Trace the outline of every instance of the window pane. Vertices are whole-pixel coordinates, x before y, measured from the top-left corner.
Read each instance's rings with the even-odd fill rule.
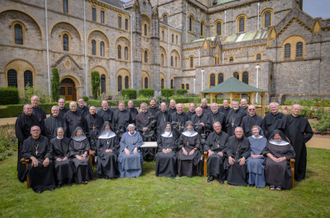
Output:
[[[73,95],[72,92],[72,87],[67,87],[68,95]]]
[[[200,33],[202,37],[203,35],[203,23],[201,23],[200,26]]]
[[[194,61],[192,56],[190,59],[190,68],[193,68],[194,66]]]
[[[175,80],[171,79],[171,89],[175,88],[174,87],[174,81]]]
[[[145,63],[148,63],[148,52],[146,50],[144,54],[145,58]]]
[[[144,88],[147,89],[148,87],[148,78],[146,76],[144,79],[144,86],[145,84]]]
[[[122,23],[121,18],[119,15],[118,20],[118,28],[122,28],[121,27],[122,24],[120,23]]]
[[[230,57],[229,63],[233,63],[233,59],[234,61],[233,57]]]
[[[163,67],[164,63],[164,56],[165,55],[161,54],[161,64]]]
[[[68,13],[68,0],[63,0],[63,11],[64,13]]]
[[[265,27],[269,27],[271,24],[271,13],[269,12],[268,11],[265,15]]]
[[[63,50],[65,51],[69,51],[69,39],[67,34],[63,34]]]
[[[161,89],[164,89],[164,79],[161,79]]]
[[[291,45],[290,44],[286,44],[285,47],[285,57],[283,58],[287,59],[291,58]]]
[[[168,23],[167,16],[168,15],[164,15],[163,17],[163,21],[166,25]]]
[[[178,44],[178,36],[176,36],[176,44]]]
[[[304,43],[300,42],[298,44],[297,42],[296,49],[296,56],[297,58],[302,57],[303,57],[303,44]]]
[[[248,72],[243,72],[242,79],[243,82],[247,84],[249,84],[249,76]]]
[[[239,23],[239,32],[244,32],[244,18],[240,18]]]
[[[212,74],[210,76],[210,84],[211,88],[213,86],[215,86],[215,76],[216,75]]]
[[[192,17],[190,17],[189,20],[189,31],[192,31]]]
[[[96,41],[94,40],[93,39],[91,43],[92,45],[92,55],[96,55]]]
[[[185,88],[184,84],[181,84],[181,89],[184,89]]]
[[[125,30],[128,30],[128,19],[125,19]]]
[[[17,89],[17,74],[16,70],[10,69],[7,74],[7,76],[8,86],[12,87],[16,87]]]
[[[172,33],[172,43],[174,43],[174,35]]]
[[[221,33],[221,23],[217,23],[217,35],[219,35],[220,37]]]
[[[129,78],[127,75],[125,78],[125,89],[128,89],[129,87]]]
[[[236,71],[233,75],[235,78],[239,80],[239,75]]]
[[[92,8],[92,20],[95,21],[96,21],[96,8]]]
[[[219,74],[218,75],[218,84],[222,83],[224,79],[223,74],[221,73]]]
[[[24,72],[24,86],[25,88],[28,84],[31,88],[33,85],[33,76],[31,71],[28,70]]]
[[[117,56],[118,54],[118,59],[121,59],[121,47],[119,44],[117,48],[117,54],[118,52]]]
[[[65,92],[65,87],[60,87],[60,95],[65,96],[66,95]]]
[[[177,57],[175,57],[175,67],[177,67]]]
[[[100,55],[104,57],[105,56],[104,49],[104,42],[101,42],[100,45]]]
[[[118,76],[118,82],[117,80],[118,86],[118,91],[121,91],[122,89],[122,76]]]
[[[128,60],[128,47],[125,47],[124,54],[125,52],[124,57],[125,55],[125,60]]]
[[[101,11],[101,23],[104,23],[104,11]]]
[[[23,35],[22,26],[18,24],[17,23],[14,27],[15,33],[15,44],[19,44],[23,45]]]
[[[257,54],[256,58],[257,60],[261,60],[261,54]]]
[[[147,36],[147,25],[145,23],[144,28],[144,35]]]
[[[106,80],[105,75],[102,75],[101,78],[101,93],[105,93],[106,91]]]
[[[173,68],[173,56],[171,56],[171,65]]]
[[[186,84],[186,90],[189,90],[189,84]]]

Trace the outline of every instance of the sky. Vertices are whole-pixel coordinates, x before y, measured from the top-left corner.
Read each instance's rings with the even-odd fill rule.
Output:
[[[324,19],[330,18],[330,0],[303,0],[303,10],[312,17],[314,18],[317,17],[321,17]],[[124,2],[130,1],[128,0],[121,0]]]

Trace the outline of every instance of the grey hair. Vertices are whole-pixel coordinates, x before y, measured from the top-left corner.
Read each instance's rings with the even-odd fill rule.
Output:
[[[244,132],[242,127],[237,127],[236,126],[235,131],[238,129],[240,129]]]
[[[30,130],[31,132],[33,127],[38,127],[38,128],[41,132],[41,128],[39,126],[35,125],[31,127]]]
[[[27,105],[30,105],[32,107],[30,104],[25,104],[23,107],[23,111]]]
[[[203,98],[201,101],[201,102],[206,101],[206,104],[208,102],[206,98]]]
[[[197,112],[197,109],[203,110],[202,109],[201,107],[197,107],[196,110]]]
[[[59,106],[53,105],[55,106],[52,106],[51,110],[53,110],[55,108],[59,109]]]
[[[37,99],[40,100],[40,99],[37,95],[33,95],[31,98],[31,100],[35,97],[39,98]]]
[[[95,106],[91,106],[90,109],[92,108],[96,109],[96,107]]]
[[[233,100],[232,103],[237,102],[235,103],[240,103],[236,100]]]
[[[58,130],[62,129],[64,131],[63,127],[58,127],[56,131],[57,134]]]
[[[147,107],[148,105],[146,103],[142,103],[141,102],[140,107],[145,106]]]
[[[271,102],[269,105],[270,108],[272,104],[274,104],[278,107],[276,108],[279,108],[279,104],[276,102]]]
[[[171,99],[170,102],[174,101],[175,103],[177,102],[173,99]]]
[[[214,124],[218,124],[222,127],[221,123],[218,121],[214,122],[213,125],[214,127]]]
[[[295,106],[299,106],[301,111],[302,108],[300,104],[295,104],[292,106],[292,110]]]

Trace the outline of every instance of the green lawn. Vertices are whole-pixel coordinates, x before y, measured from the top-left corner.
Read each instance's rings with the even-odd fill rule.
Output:
[[[105,180],[101,179],[90,181],[89,185],[74,185],[70,187],[65,186],[52,192],[46,191],[41,194],[36,194],[30,189],[26,189],[26,183],[22,184],[16,179],[16,161],[17,155],[11,156],[0,164],[0,217],[108,217],[112,216],[121,217],[286,217],[330,217],[330,150],[312,148],[308,148],[308,160],[307,179],[300,183],[296,183],[296,187],[289,191],[270,191],[267,187],[263,189],[231,186],[226,184],[221,185],[216,181],[207,184],[206,178],[200,177],[189,178],[185,177],[172,179],[166,178],[159,178],[154,175],[155,162],[143,163],[144,175],[139,178],[131,178],[112,180]]]

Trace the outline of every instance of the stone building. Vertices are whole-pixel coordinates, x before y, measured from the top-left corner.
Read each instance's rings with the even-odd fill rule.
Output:
[[[303,0],[133,0],[126,3],[116,0],[1,0],[0,5],[0,87],[15,86],[22,92],[26,84],[42,87],[50,90],[51,69],[55,67],[59,69],[61,84],[60,93],[66,96],[67,100],[74,100],[83,95],[91,96],[91,71],[98,71],[101,76],[101,92],[115,94],[126,88],[151,88],[158,90],[165,88],[183,88],[195,93],[220,83],[226,79],[233,76],[248,84],[268,91],[268,101],[272,98],[287,99],[291,98],[330,97],[330,19],[314,18],[302,11]]]

